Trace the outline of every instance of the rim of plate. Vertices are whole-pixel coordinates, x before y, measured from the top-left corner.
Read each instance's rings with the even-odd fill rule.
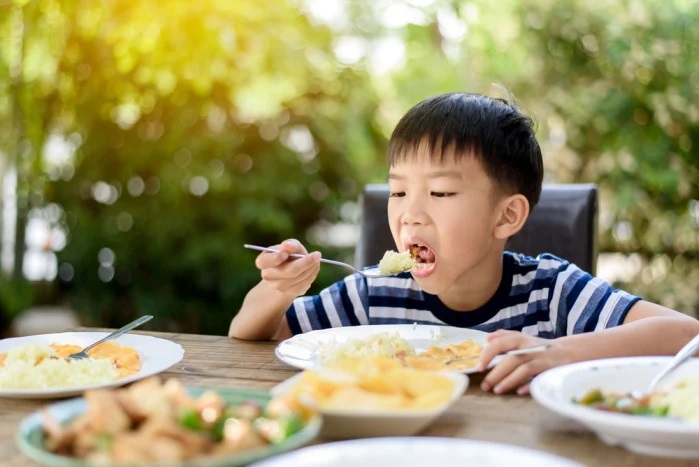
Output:
[[[374,325],[346,326],[315,330],[293,336],[280,342],[275,348],[275,354],[279,360],[291,366],[301,369],[314,369],[317,362],[313,355],[320,341],[313,341],[320,336],[329,338],[322,340],[329,340],[334,337],[351,337],[357,334],[377,334],[383,332],[414,332],[421,327],[420,331],[447,332],[458,334],[471,334],[459,339],[483,339],[482,345],[486,345],[485,338],[489,333],[483,331],[467,328],[461,328],[452,326],[424,324],[378,324]],[[309,353],[309,357],[303,358],[288,353],[285,349],[291,346],[303,349]],[[476,372],[474,368],[469,368],[462,370],[454,370],[459,373],[468,374]],[[500,359],[496,359],[491,364],[495,364]],[[434,337],[424,337],[421,339],[429,339]],[[445,340],[452,338],[445,336]]]
[[[667,433],[699,436],[699,423],[690,423],[685,421],[674,419],[653,418],[634,415],[606,412],[575,404],[571,401],[563,399],[556,394],[556,389],[567,376],[584,371],[590,371],[593,367],[606,368],[620,365],[625,366],[646,367],[652,364],[662,363],[671,360],[671,356],[664,357],[658,356],[644,357],[625,357],[594,360],[565,365],[548,370],[535,377],[531,384],[531,395],[538,402],[549,409],[584,423],[603,425],[616,428],[632,429],[636,431],[650,431]],[[626,438],[622,432],[616,434],[621,438]]]

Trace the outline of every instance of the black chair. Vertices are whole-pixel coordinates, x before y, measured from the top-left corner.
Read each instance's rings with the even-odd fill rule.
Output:
[[[576,264],[582,269],[594,275],[596,271],[597,253],[597,222],[598,206],[597,187],[593,184],[544,185],[539,203],[532,211],[523,228],[509,240],[506,246],[507,250],[534,256],[543,253],[551,253]],[[396,249],[390,231],[387,218],[388,186],[384,184],[372,184],[365,187],[360,201],[361,209],[361,224],[360,235],[355,254],[355,266],[362,267],[378,263],[386,251]]]

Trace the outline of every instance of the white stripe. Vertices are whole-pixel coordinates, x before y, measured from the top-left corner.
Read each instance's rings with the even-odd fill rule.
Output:
[[[488,324],[500,321],[507,318],[510,318],[526,314],[528,302],[523,302],[500,310],[492,317],[483,324]]]
[[[560,261],[551,259],[541,259],[537,268],[539,270],[544,270],[559,269],[562,264],[564,264]]]
[[[409,309],[393,307],[370,307],[369,314],[373,318],[389,318],[413,320],[427,321],[438,324],[446,324],[437,318],[431,313],[429,311],[416,309]]]
[[[367,283],[369,287],[387,287],[405,289],[416,289],[416,285],[415,281],[411,278],[381,277],[383,278],[367,278]]]
[[[558,318],[557,314],[558,314],[559,305],[562,288],[569,278],[577,269],[569,266],[568,268],[557,276],[555,284],[554,291],[551,302],[549,306],[549,312],[550,320],[555,330],[559,327],[557,322]]]
[[[523,285],[527,284],[533,281],[536,276],[537,270],[533,270],[524,275],[518,274],[513,275],[512,286],[516,286]]]
[[[362,302],[357,289],[357,284],[355,278],[354,280],[351,275],[350,277],[346,278],[345,281],[347,287],[347,291],[349,299],[353,306],[355,316],[356,316],[360,324],[364,325],[369,324],[368,316]]]
[[[594,293],[598,290],[600,285],[603,284],[602,279],[594,278],[588,282],[580,293],[575,302],[568,315],[567,322],[567,335],[572,335],[576,324],[584,310],[589,304],[590,299]]]
[[[601,330],[607,328],[608,322],[619,301],[622,295],[617,293],[612,293],[605,305],[600,313],[599,319],[595,328],[595,330]]]
[[[312,327],[308,318],[304,301],[304,297],[294,300],[294,310],[298,319],[301,330],[303,333],[311,331]]]
[[[330,323],[331,327],[341,327],[342,323],[336,308],[332,295],[329,291],[329,289],[324,289],[319,295],[322,301],[325,313]]]
[[[526,326],[522,328],[521,332],[526,335],[534,336],[538,336],[539,332],[539,327],[537,324],[533,324],[535,325]]]

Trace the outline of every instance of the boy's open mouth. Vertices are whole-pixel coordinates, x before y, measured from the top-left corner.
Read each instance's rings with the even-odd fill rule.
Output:
[[[419,244],[411,244],[409,248],[411,257],[417,262],[415,268],[420,269],[426,269],[432,267],[434,264],[436,259],[435,255],[427,246]]]

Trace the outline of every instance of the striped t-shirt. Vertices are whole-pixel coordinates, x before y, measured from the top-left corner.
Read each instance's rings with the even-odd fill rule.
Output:
[[[500,329],[514,330],[544,338],[552,338],[604,329],[622,324],[628,311],[640,298],[623,291],[613,289],[610,284],[583,271],[575,265],[550,254],[543,254],[536,258],[505,251],[503,255],[503,276],[498,290],[488,302],[476,310],[457,312],[446,307],[437,296],[422,291],[409,273],[383,278],[366,278],[358,274],[351,275],[321,291],[319,295],[298,297],[285,313],[291,330],[294,334],[333,327],[374,324],[425,324],[448,325],[491,332]]]

